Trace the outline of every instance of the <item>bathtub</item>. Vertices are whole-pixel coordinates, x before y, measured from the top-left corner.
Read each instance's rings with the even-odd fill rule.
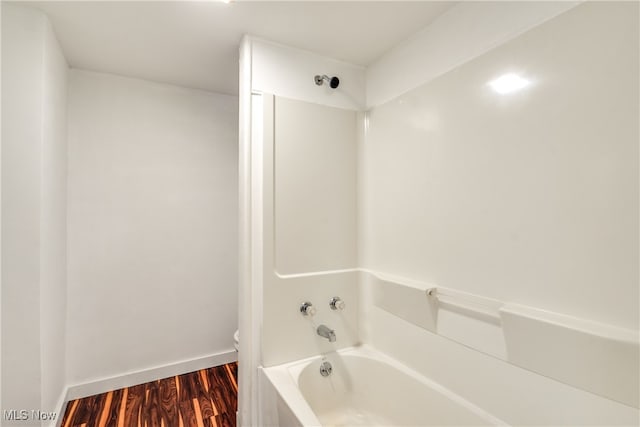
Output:
[[[277,402],[271,401],[277,408],[276,420],[264,424],[315,426],[437,426],[506,425],[506,424],[438,384],[410,369],[391,358],[367,346],[362,346],[347,349],[321,356],[263,369],[264,375],[272,387]],[[321,375],[320,366],[325,360],[332,365],[332,373],[326,377]]]

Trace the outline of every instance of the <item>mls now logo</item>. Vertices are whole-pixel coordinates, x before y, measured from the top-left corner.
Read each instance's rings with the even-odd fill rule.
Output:
[[[55,412],[46,412],[39,410],[32,410],[31,416],[34,420],[43,421],[51,421],[56,419],[57,413]]]
[[[28,420],[30,412],[26,410],[19,410],[13,409],[15,410],[4,410],[3,412],[3,416],[4,420],[9,421],[21,421]]]
[[[40,410],[31,410],[31,411],[23,409],[24,410],[11,409],[13,410],[3,410],[3,417],[5,421],[25,421],[29,420],[44,421],[51,421],[55,420],[57,416],[57,412],[44,412]]]

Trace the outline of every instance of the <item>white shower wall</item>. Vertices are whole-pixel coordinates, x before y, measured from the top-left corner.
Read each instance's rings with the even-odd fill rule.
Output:
[[[303,230],[311,225],[303,216],[310,214],[316,221],[323,216],[342,227],[355,223],[355,200],[348,200],[349,206],[339,206],[332,220],[330,205],[317,212],[307,203],[297,203],[289,191],[288,202],[281,205],[289,219],[302,230],[307,242],[296,242],[295,234],[283,235],[288,241],[286,251],[291,253],[304,244],[313,245],[305,248],[294,264],[283,265],[286,271],[276,271],[273,235],[274,231],[273,158],[274,140],[273,99],[281,100],[293,114],[312,121],[314,112],[320,112],[321,129],[330,131],[331,117],[339,117],[342,128],[354,135],[356,112],[365,106],[364,68],[305,51],[246,36],[241,44],[240,90],[241,240],[240,321],[240,364],[245,367],[240,373],[240,424],[245,425],[260,425],[262,420],[259,408],[259,366],[275,364],[308,356],[337,346],[347,346],[358,342],[356,289],[358,276],[353,272],[311,277],[305,275],[316,270],[355,267],[356,247],[355,228],[341,233],[318,234],[314,229]],[[315,132],[312,140],[320,146],[329,141],[326,153],[319,147],[320,163],[328,174],[332,171],[332,154],[352,159],[352,164],[338,160],[335,179],[319,184],[324,200],[330,203],[339,202],[355,192],[355,141],[348,141],[351,145],[331,144],[325,132]],[[340,343],[319,342],[313,326],[315,320],[326,322],[340,331]],[[340,90],[316,86],[313,79],[316,74],[336,75],[340,77]],[[349,300],[349,311],[343,314],[332,313],[328,306],[329,298],[338,294]],[[308,167],[316,158],[307,154],[304,162],[297,162],[293,156],[280,172],[291,172],[283,177],[288,180],[292,172]],[[300,316],[299,305],[309,299],[323,312],[317,319],[310,319]],[[311,258],[323,250],[328,251],[342,244],[338,253],[316,259]],[[271,113],[268,117],[255,104],[258,98]],[[296,127],[293,138],[304,136],[304,127]],[[302,273],[301,277],[283,277],[276,273]],[[255,131],[258,124],[265,125],[263,133]],[[289,182],[289,190],[295,189],[296,182]],[[330,192],[337,187],[337,198]],[[307,174],[303,183],[314,177]],[[305,194],[305,201],[313,195]]]
[[[530,3],[517,8],[515,3],[461,3],[421,33],[386,55],[366,70],[367,105],[375,107],[357,119],[356,138],[358,268],[410,279],[418,285],[403,295],[388,296],[394,304],[422,321],[432,313],[422,286],[435,285],[604,323],[634,333],[638,327],[638,268],[638,45],[637,4]],[[254,247],[247,305],[260,303],[265,323],[253,319],[253,329],[244,333],[263,334],[254,360],[268,366],[338,348],[346,342],[328,343],[313,335],[315,324],[337,320],[330,311],[309,322],[297,312],[297,305],[308,298],[323,310],[325,293],[339,292],[359,282],[358,324],[345,317],[343,327],[353,327],[346,344],[367,342],[508,422],[517,425],[600,424],[638,424],[633,390],[615,401],[616,384],[600,383],[572,368],[566,377],[553,379],[553,369],[536,373],[511,364],[506,349],[515,342],[499,325],[492,325],[492,340],[472,335],[476,329],[459,328],[458,343],[380,307],[376,280],[367,271],[309,274],[322,268],[321,259],[333,259],[340,254],[315,236],[307,249],[303,238],[318,220],[312,204],[301,202],[288,220],[278,222],[278,193],[271,194],[271,166],[276,178],[283,165],[260,156],[256,155],[262,180],[253,178],[253,190],[263,184],[250,232],[261,234]],[[350,103],[305,81],[332,60],[249,39],[243,52],[255,61],[243,70],[254,91],[275,92],[276,122],[279,96],[312,102],[324,113],[328,106],[361,110],[361,102]],[[526,90],[503,97],[491,91],[486,83],[507,72],[518,72],[533,82]],[[310,175],[332,174],[313,169],[315,157],[295,154],[300,164],[289,165],[288,184],[304,186]],[[561,367],[572,365],[562,345],[532,351],[532,356],[551,353]],[[284,271],[278,271],[278,234],[290,240],[283,253],[295,251],[298,237],[301,249],[286,259]],[[265,127],[265,147],[278,147],[281,131]],[[476,39],[466,40],[450,28],[466,28],[473,23]],[[316,129],[308,139],[316,139],[321,158],[334,148],[323,143]],[[624,366],[596,368],[596,376],[624,372]],[[286,125],[301,129],[315,116],[311,114]],[[328,200],[339,211],[352,201]],[[268,232],[276,223],[276,245],[272,245]],[[275,273],[303,273],[284,280]],[[343,234],[342,248],[346,249],[352,240]],[[293,108],[302,116],[306,105]],[[516,341],[531,335],[517,333]],[[493,20],[471,19],[481,15]],[[264,122],[274,121],[268,112]]]
[[[80,384],[223,353],[235,355],[232,336],[237,327],[237,98],[140,80],[71,69],[69,85],[69,277],[67,366],[69,384]]]
[[[285,276],[356,267],[356,141],[357,111],[365,106],[364,68],[298,49],[288,47],[247,36],[243,48],[248,57],[241,72],[249,85],[246,91],[266,94],[263,98],[271,100],[269,117],[264,116],[264,140],[253,140],[253,173],[261,177],[262,181],[253,177],[252,188],[245,190],[255,199],[242,207],[255,215],[249,234],[253,245],[261,248],[247,260],[253,263],[252,273],[245,272],[247,279],[240,285],[248,287],[256,300],[251,304],[264,304],[264,316],[252,330],[240,329],[240,335],[252,339],[251,333],[265,334],[259,359],[267,366],[311,355],[316,351],[316,335],[310,320],[302,317],[298,311],[300,303],[308,299],[326,313],[332,292],[340,290],[349,295],[351,310],[336,321],[345,331],[338,345],[349,345],[357,342],[357,303],[354,304],[357,281],[354,273],[344,273],[333,276],[291,277]],[[314,85],[315,74],[336,75],[340,77],[340,90]],[[241,302],[241,315],[250,318],[262,310],[252,308],[244,298]],[[318,171],[333,175],[327,179],[319,179]],[[265,158],[273,153],[275,149],[275,161]],[[322,347],[331,348],[334,344],[323,343]],[[255,149],[256,144],[265,145]]]
[[[290,47],[253,37],[249,37],[249,42],[251,58],[250,70],[251,86],[249,90],[267,93],[288,98],[329,106],[353,110],[363,109],[365,105],[365,71],[363,67],[330,58],[307,51]],[[325,74],[331,76],[340,76],[340,90],[333,90],[326,84],[320,87],[316,86],[313,79],[317,74]]]
[[[274,241],[275,249],[274,269],[277,273],[285,275],[354,268],[357,266],[356,238],[356,201],[356,138],[357,112],[313,104],[276,97],[274,104],[274,168]]]
[[[368,343],[513,425],[636,425],[640,418],[637,408],[633,362],[637,359],[638,243],[638,5],[629,3],[460,3],[426,29],[354,76],[354,67],[309,53],[245,37],[242,49],[243,148],[244,191],[244,269],[241,336],[250,341],[243,362],[252,369],[241,372],[241,392],[245,390],[242,416],[244,424],[259,424],[255,368],[273,365],[361,342]],[[314,234],[318,211],[306,212],[314,204],[301,202],[286,220],[278,222],[278,195],[271,187],[282,165],[269,158],[268,149],[278,150],[278,101],[283,97],[309,102],[324,113],[328,106],[361,111],[365,93],[370,112],[358,115],[357,130],[357,262],[355,271],[323,272],[321,261],[339,256],[332,244],[351,245],[350,237],[324,244],[316,234],[295,253],[294,238]],[[426,327],[436,310],[423,291],[430,284],[603,323],[612,327],[587,329],[584,347],[552,342],[558,329],[564,332],[579,323],[554,324],[547,334],[514,329],[508,335],[501,316],[487,328],[492,339],[473,334],[477,329],[458,328],[457,340],[445,338],[439,329]],[[324,310],[326,294],[347,290],[359,283],[358,324],[345,317],[341,327],[352,327],[346,340],[331,344],[314,335],[314,325],[337,320],[330,310],[310,320],[299,315],[298,305],[307,299]],[[604,355],[596,334],[606,329],[630,338],[628,348],[589,371],[574,354]],[[327,176],[332,171],[313,170],[315,157],[296,154],[287,160],[289,185],[304,186],[310,175]],[[507,72],[518,73],[532,82],[526,90],[503,97],[491,91],[486,83]],[[333,92],[314,86],[310,78],[326,69],[339,76],[366,77],[366,88],[359,83]],[[411,285],[380,303],[379,282],[370,271],[408,278]],[[507,350],[523,343],[530,349],[532,341],[541,343],[526,356],[545,360],[546,366],[516,362]],[[259,112],[250,105],[251,92],[265,92],[261,99],[275,103],[275,110]],[[250,112],[264,119],[264,141],[251,137]],[[288,127],[303,128],[315,115],[304,118],[301,104]],[[294,253],[281,264],[278,259],[277,235],[290,239],[283,253]],[[321,158],[335,149],[312,131]],[[347,202],[336,199],[326,202],[341,212]],[[621,373],[629,382],[615,384]],[[306,137],[301,131],[290,145]],[[277,266],[294,263],[278,273]],[[446,317],[438,310],[437,322]]]
[[[558,312],[631,330],[638,331],[638,72],[638,5],[633,3],[588,3],[577,7],[415,89],[372,109],[367,116],[366,136],[360,147],[359,182],[359,265],[372,270],[501,300]],[[638,424],[638,410],[561,383],[468,348],[419,327],[373,305],[366,306],[367,341],[513,425],[603,424]],[[502,96],[492,91],[486,83],[511,71],[532,81],[523,91]],[[557,351],[561,347],[539,347],[539,355]],[[406,63],[399,61],[396,73],[403,74]],[[602,373],[618,368],[604,363]],[[375,285],[365,277],[365,288]]]
[[[385,103],[489,51],[513,38],[574,7],[580,3],[575,1],[506,1],[472,2],[458,2],[432,23],[383,55],[366,68],[366,94],[367,108],[374,107]]]
[[[637,3],[584,4],[538,27],[476,59],[400,97],[370,111],[362,161],[361,265],[368,268],[506,301],[530,305],[631,329],[638,328],[638,84],[638,50]],[[531,86],[517,93],[499,96],[486,83],[510,71],[531,80]]]

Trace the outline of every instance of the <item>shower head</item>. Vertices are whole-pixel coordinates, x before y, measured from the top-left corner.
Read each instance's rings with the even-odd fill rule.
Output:
[[[316,85],[322,85],[325,80],[329,83],[329,85],[332,89],[336,89],[339,85],[340,82],[338,77],[334,76],[330,77],[326,75],[316,75],[314,78]]]

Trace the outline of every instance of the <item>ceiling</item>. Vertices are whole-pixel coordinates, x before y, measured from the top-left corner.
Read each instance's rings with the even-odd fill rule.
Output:
[[[243,34],[250,34],[366,67],[391,48],[426,26],[455,3],[451,2],[354,1],[318,2],[248,2],[239,0],[228,4],[220,1],[147,1],[137,2],[115,1],[90,2],[78,1],[56,1],[28,2],[30,6],[40,9],[49,16],[70,67],[111,73],[234,95],[238,93],[238,47]]]

